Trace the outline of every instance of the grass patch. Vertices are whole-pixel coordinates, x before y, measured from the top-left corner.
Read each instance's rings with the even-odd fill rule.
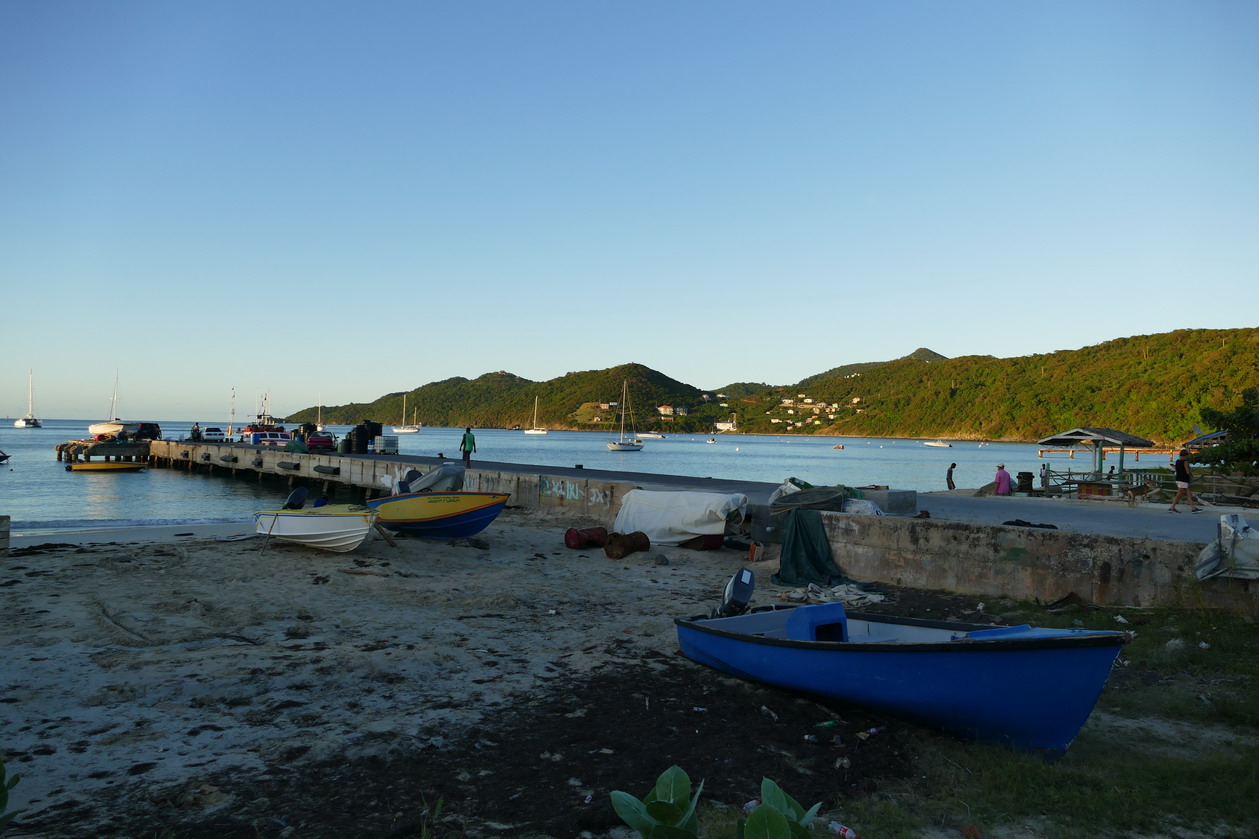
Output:
[[[1179,836],[1185,830],[1216,837],[1259,836],[1259,820],[1252,803],[1259,795],[1259,641],[1254,617],[1203,608],[1195,604],[1159,609],[1101,609],[1082,605],[1048,612],[1042,607],[1023,603],[1003,616],[1003,622],[1131,630],[1136,636],[1125,648],[1091,719],[1065,757],[1052,764],[1020,752],[923,732],[912,780],[865,798],[830,802],[861,834],[888,839],[917,839],[932,830],[951,837],[973,825],[981,835],[1041,835],[1048,824],[1072,837]]]

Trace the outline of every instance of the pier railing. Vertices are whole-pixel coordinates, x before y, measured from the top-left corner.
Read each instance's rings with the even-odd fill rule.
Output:
[[[1144,495],[1170,499],[1176,491],[1174,474],[1170,468],[1153,467],[1101,473],[1091,469],[1044,469],[1040,476],[1040,488],[1047,495],[1073,495],[1077,497],[1126,497],[1133,488],[1148,488]],[[1194,494],[1214,503],[1238,506],[1259,506],[1259,479],[1233,475],[1221,475],[1213,473],[1199,473],[1194,475],[1191,486]]]

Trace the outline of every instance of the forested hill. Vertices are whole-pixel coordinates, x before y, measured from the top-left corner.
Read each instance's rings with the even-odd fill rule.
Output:
[[[539,402],[539,423],[551,428],[598,429],[616,421],[616,409],[606,405],[620,401],[622,381],[629,381],[630,400],[639,428],[710,433],[715,422],[735,419],[739,431],[750,433],[790,433],[1030,441],[1079,426],[1111,427],[1170,445],[1192,438],[1202,405],[1231,409],[1245,387],[1259,387],[1259,329],[1191,330],[1118,339],[1082,349],[1003,359],[983,355],[949,359],[924,348],[898,360],[840,365],[791,385],[739,383],[717,391],[703,391],[636,363],[603,370],[576,372],[545,382],[533,382],[505,372],[435,382],[407,392],[407,414],[415,409],[422,424],[445,426],[510,427],[531,425],[535,395]],[[402,391],[366,403],[323,407],[324,422],[350,425],[369,418],[389,425],[402,421]],[[289,415],[289,422],[313,420],[317,406]],[[667,405],[686,413],[664,421],[655,409]]]

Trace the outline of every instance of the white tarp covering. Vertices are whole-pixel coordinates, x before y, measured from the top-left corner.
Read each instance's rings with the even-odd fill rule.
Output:
[[[675,492],[632,490],[625,495],[613,529],[619,533],[645,532],[652,545],[677,545],[697,536],[723,534],[728,520],[734,513],[736,521],[741,520],[746,511],[747,497],[742,494],[713,493],[680,491]]]
[[[1259,579],[1259,533],[1248,525],[1244,516],[1236,513],[1220,516],[1219,538],[1206,546],[1201,553],[1195,571],[1197,578],[1203,580],[1218,576],[1223,576],[1242,579]]]

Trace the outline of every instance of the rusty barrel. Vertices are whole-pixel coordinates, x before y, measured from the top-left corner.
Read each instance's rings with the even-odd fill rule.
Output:
[[[627,534],[613,533],[609,535],[604,550],[607,557],[614,559],[618,559],[635,552],[649,550],[651,541],[643,531],[636,531]]]
[[[588,547],[602,547],[606,544],[608,536],[606,529],[597,526],[597,528],[581,529],[571,528],[566,531],[564,538],[565,544],[568,548],[577,549]]]

